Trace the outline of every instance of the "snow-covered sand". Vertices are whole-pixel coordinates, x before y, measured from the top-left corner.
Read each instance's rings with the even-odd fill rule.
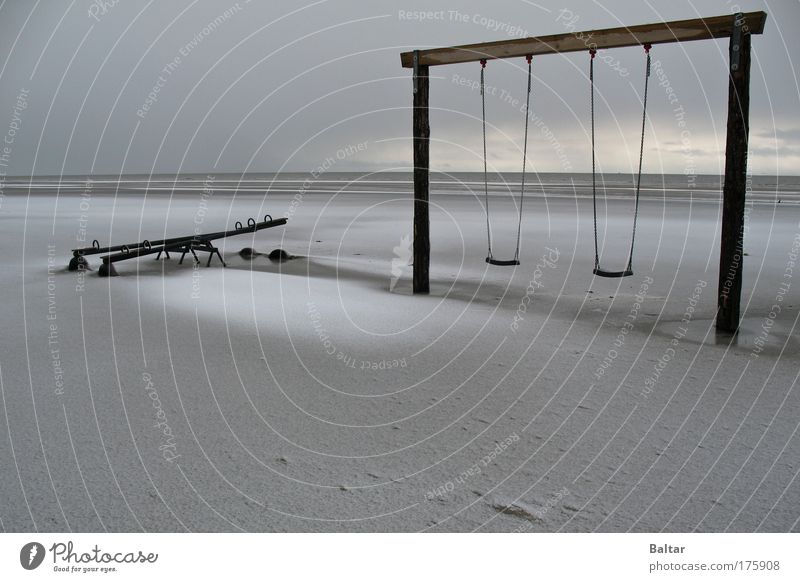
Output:
[[[642,201],[633,278],[593,279],[591,198],[560,189],[526,200],[521,267],[513,269],[485,265],[485,217],[475,196],[434,191],[430,296],[412,296],[410,259],[411,207],[407,183],[369,194],[341,184],[323,192],[238,193],[118,196],[101,184],[83,198],[80,190],[8,193],[0,206],[0,246],[3,253],[0,446],[0,524],[5,531],[241,531],[797,531],[800,508],[798,410],[800,267],[787,268],[800,240],[800,205],[760,201],[749,209],[744,276],[745,321],[739,337],[716,336],[713,325],[716,298],[720,204],[711,196],[668,200],[653,194]],[[117,243],[218,230],[266,213],[291,216],[288,226],[219,242],[229,268],[200,268],[149,258],[118,263],[119,278],[105,279],[64,270],[79,235]],[[601,207],[605,267],[623,268],[632,212],[629,196]],[[495,255],[510,258],[515,238],[515,210],[507,196],[492,199]],[[300,257],[283,265],[237,255],[247,245],[265,252],[280,247]]]

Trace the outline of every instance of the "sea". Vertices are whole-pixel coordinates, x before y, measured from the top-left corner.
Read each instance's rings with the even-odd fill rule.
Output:
[[[267,196],[271,194],[331,194],[338,193],[400,196],[413,194],[413,175],[409,172],[307,172],[303,173],[258,173],[236,174],[228,173],[88,175],[18,177],[0,177],[0,195],[70,195],[79,194],[150,197],[199,195],[205,192],[213,192],[215,196]],[[432,172],[430,176],[430,196],[490,196],[519,197],[523,190],[525,196],[547,198],[591,198],[593,194],[610,199],[633,199],[636,192],[636,176],[629,174],[598,174],[594,179],[590,173],[530,173],[523,176],[519,173],[485,174],[470,172],[446,173]],[[639,189],[641,199],[717,202],[722,201],[723,177],[716,175],[644,174]],[[800,205],[800,176],[747,175],[746,199],[754,204],[777,204]]]

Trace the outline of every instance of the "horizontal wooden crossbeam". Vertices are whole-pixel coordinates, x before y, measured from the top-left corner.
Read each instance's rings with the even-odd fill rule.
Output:
[[[425,50],[418,51],[418,65],[423,66],[434,66],[478,61],[482,59],[499,59],[558,53],[632,46],[701,40],[730,37],[734,28],[734,14],[720,16],[596,30],[564,33],[540,37],[533,37]],[[767,14],[760,11],[743,13],[744,23],[742,31],[747,34],[762,34]],[[412,68],[414,51],[401,53],[402,67]]]

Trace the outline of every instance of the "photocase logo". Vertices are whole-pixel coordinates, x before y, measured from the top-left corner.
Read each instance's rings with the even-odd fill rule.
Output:
[[[399,245],[393,248],[394,257],[391,262],[391,271],[390,290],[392,292],[403,273],[406,267],[411,264],[412,251],[411,248],[411,238],[408,234],[401,237]]]
[[[20,562],[23,568],[27,570],[33,570],[40,566],[45,557],[45,549],[43,545],[37,542],[29,542],[23,546],[20,552]]]

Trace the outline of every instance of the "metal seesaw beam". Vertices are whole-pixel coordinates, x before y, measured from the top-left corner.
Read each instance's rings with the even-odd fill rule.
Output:
[[[97,245],[75,249],[71,251],[75,257],[80,256],[110,253],[137,249],[149,245],[152,247],[172,244],[187,241],[192,239],[213,240],[238,234],[244,234],[273,226],[278,226],[286,223],[288,219],[284,218],[278,219],[272,219],[270,215],[265,215],[271,219],[256,224],[253,219],[245,226],[239,226],[233,230],[221,231],[214,233],[190,235],[150,241],[146,240],[138,242],[105,247],[101,247]]]
[[[252,219],[248,225],[232,230],[167,239],[153,242],[145,241],[131,245],[122,245],[115,247],[108,247],[122,251],[115,254],[110,254],[102,258],[103,264],[100,270],[100,276],[115,275],[112,263],[120,261],[137,258],[157,253],[167,252],[190,252],[194,255],[194,250],[200,250],[212,253],[209,257],[209,264],[214,252],[223,260],[218,250],[209,243],[213,240],[255,232],[265,229],[284,225],[288,222],[287,218],[272,219],[267,215],[270,219],[256,224]]]

